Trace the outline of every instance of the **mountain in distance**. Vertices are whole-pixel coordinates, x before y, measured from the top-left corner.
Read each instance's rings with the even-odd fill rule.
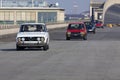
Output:
[[[81,13],[81,15],[88,16],[89,18],[90,14],[90,11],[85,11]]]
[[[90,12],[91,11],[85,11],[79,14],[65,14],[65,20],[75,20],[82,19],[86,19],[84,18],[88,19],[90,15],[89,16]]]

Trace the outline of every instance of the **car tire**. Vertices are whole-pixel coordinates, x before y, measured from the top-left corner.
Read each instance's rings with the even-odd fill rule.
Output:
[[[83,40],[87,40],[87,36],[86,34],[83,38]]]
[[[45,45],[44,47],[43,45],[43,50],[45,51],[49,49],[49,45]]]
[[[96,33],[94,29],[93,34],[95,34]]]
[[[16,46],[16,50],[24,50],[24,47]]]
[[[70,40],[70,37],[66,37],[66,40]]]

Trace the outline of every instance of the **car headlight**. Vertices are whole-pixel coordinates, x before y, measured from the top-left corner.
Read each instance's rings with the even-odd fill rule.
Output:
[[[37,40],[40,41],[40,38],[38,36]]]
[[[70,33],[72,32],[67,32],[68,35],[72,34]]]
[[[85,35],[85,32],[81,32],[81,35]]]
[[[25,38],[21,38],[22,41],[25,41]]]
[[[21,41],[21,38],[17,38],[17,41]]]
[[[41,41],[43,42],[45,40],[44,37],[41,37]]]

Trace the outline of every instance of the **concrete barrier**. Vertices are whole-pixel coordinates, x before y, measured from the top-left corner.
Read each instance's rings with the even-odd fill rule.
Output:
[[[0,29],[0,36],[4,35],[17,33],[19,30],[19,26],[16,27],[15,25],[15,28],[2,29]],[[69,24],[65,23],[63,24],[59,24],[47,25],[48,30],[49,29],[62,28],[67,26]]]

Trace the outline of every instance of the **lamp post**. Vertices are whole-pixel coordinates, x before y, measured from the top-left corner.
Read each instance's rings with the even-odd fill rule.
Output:
[[[92,8],[92,11],[91,22],[95,23],[94,22],[94,8]]]

